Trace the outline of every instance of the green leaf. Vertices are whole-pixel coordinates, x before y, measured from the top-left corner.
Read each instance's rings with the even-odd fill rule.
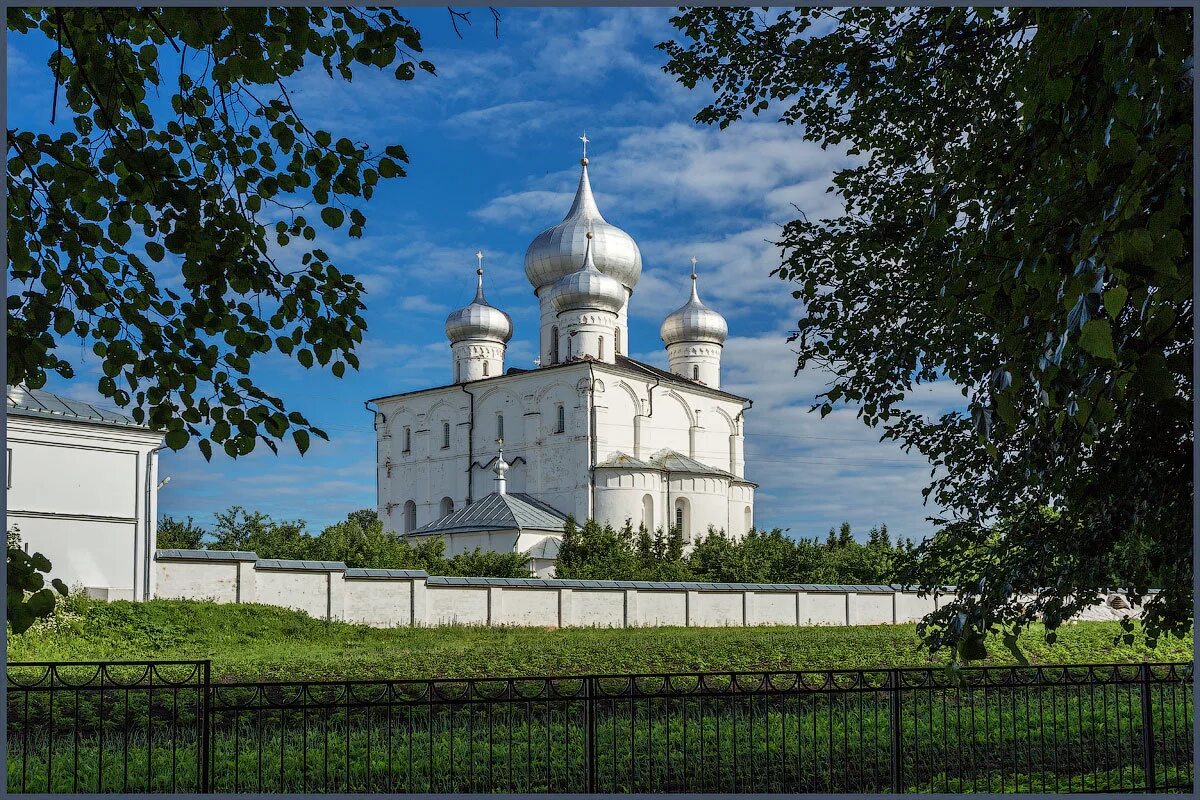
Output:
[[[1080,335],[1079,344],[1082,349],[1097,357],[1116,361],[1116,356],[1113,345],[1110,325],[1108,321],[1099,319],[1092,319],[1085,324]]]
[[[323,222],[330,227],[335,229],[341,226],[344,220],[344,214],[340,209],[333,207],[326,207],[322,209],[320,216]]]
[[[1105,291],[1103,298],[1104,307],[1109,316],[1115,320],[1126,302],[1128,295],[1128,290],[1123,286],[1118,285],[1112,287]]]
[[[308,432],[302,429],[293,430],[292,436],[298,451],[302,456],[309,449],[310,443],[310,438]]]
[[[188,433],[182,429],[175,429],[167,432],[165,439],[167,446],[176,451],[182,450],[188,444],[190,437]]]

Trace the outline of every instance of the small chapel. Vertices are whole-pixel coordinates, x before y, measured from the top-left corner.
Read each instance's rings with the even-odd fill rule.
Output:
[[[550,577],[566,517],[620,527],[680,528],[686,548],[711,527],[737,538],[753,527],[755,484],[745,478],[743,431],[751,400],[721,389],[721,360],[728,329],[724,317],[701,301],[694,257],[689,298],[662,321],[660,332],[670,369],[664,371],[627,355],[629,306],[643,268],[636,240],[602,216],[589,183],[586,135],[578,187],[565,219],[539,233],[527,247],[523,266],[539,304],[538,359],[534,368],[505,367],[505,350],[514,333],[511,317],[485,298],[483,254],[478,252],[474,298],[446,318],[452,383],[373,399],[377,445],[377,504],[386,530],[412,537],[441,536],[448,556],[476,549],[529,554],[535,575]]]

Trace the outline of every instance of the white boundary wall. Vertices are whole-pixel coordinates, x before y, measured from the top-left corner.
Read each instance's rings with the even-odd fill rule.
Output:
[[[334,619],[380,627],[458,625],[563,627],[580,626],[621,628],[647,626],[732,627],[763,625],[854,625],[891,624],[915,621],[954,598],[952,590],[925,596],[893,586],[784,584],[757,584],[439,577],[417,570],[356,569],[337,562],[260,559],[252,552],[161,550],[156,553],[158,598],[264,603],[301,610],[316,618]],[[1121,614],[1101,605],[1097,609],[1111,614],[1094,618],[1120,619]]]

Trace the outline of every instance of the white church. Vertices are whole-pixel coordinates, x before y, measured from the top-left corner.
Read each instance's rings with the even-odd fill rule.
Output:
[[[752,402],[721,389],[721,358],[728,327],[723,317],[699,299],[694,258],[690,298],[664,319],[659,332],[667,351],[669,372],[627,356],[629,304],[643,268],[640,251],[631,235],[604,220],[592,195],[585,152],[577,192],[565,219],[536,236],[525,254],[525,271],[540,305],[539,358],[536,369],[505,368],[505,350],[514,332],[511,317],[485,299],[481,252],[474,300],[449,315],[445,328],[450,347],[452,384],[375,398],[378,512],[387,530],[415,537],[442,536],[448,555],[475,549],[527,552],[537,575],[550,576],[565,516],[622,526],[628,521],[652,530],[678,526],[687,545],[713,527],[739,538],[752,528],[755,484],[746,479],[743,452],[744,416]]]

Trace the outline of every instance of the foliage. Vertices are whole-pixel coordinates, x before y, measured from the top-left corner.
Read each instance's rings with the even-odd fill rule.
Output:
[[[778,529],[768,532],[752,531],[737,541],[715,528],[698,538],[689,554],[683,554],[683,538],[679,529],[651,534],[642,526],[635,535],[629,523],[619,532],[590,520],[582,528],[568,518],[556,566],[557,578],[625,580],[671,580],[762,583],[825,583],[890,584],[895,582],[897,560],[915,546],[908,540],[892,543],[886,525],[871,530],[866,545],[855,541],[849,524],[844,522],[838,533],[831,529],[825,543],[814,539],[791,539]]]
[[[69,594],[66,585],[58,578],[50,580],[51,588],[46,586],[46,576],[52,568],[50,561],[41,553],[29,554],[22,548],[19,527],[14,525],[6,531],[7,546],[6,567],[6,619],[14,634],[23,633],[38,620],[53,616],[58,595],[65,597]]]
[[[211,543],[200,541],[207,531],[188,525],[189,531],[196,534],[192,548],[251,551],[263,558],[339,561],[353,567],[425,570],[431,574],[494,577],[529,577],[529,557],[522,553],[491,553],[478,549],[446,558],[444,542],[438,537],[413,540],[386,532],[376,512],[370,508],[351,512],[344,521],[328,526],[318,536],[308,533],[304,520],[276,521],[265,513],[247,510],[240,506],[232,506],[225,511],[216,513]],[[172,535],[179,535],[180,524],[165,516],[160,523],[160,533],[166,527]]]
[[[50,131],[7,130],[9,295],[7,325],[8,383],[41,387],[49,371],[70,379],[75,369],[58,351],[72,338],[88,342],[102,364],[98,392],[166,436],[166,444],[177,451],[194,439],[207,459],[216,444],[232,457],[248,454],[260,440],[274,451],[289,432],[301,454],[320,430],[251,378],[252,362],[274,351],[306,367],[326,366],[338,377],[359,364],[356,350],[365,328],[361,282],[336,267],[325,251],[312,245],[319,224],[361,238],[367,220],[360,208],[382,181],[403,176],[407,153],[399,144],[375,148],[365,142],[307,126],[293,105],[287,86],[308,63],[348,82],[361,69],[387,69],[401,82],[435,68],[422,59],[419,32],[393,8],[58,8],[10,8],[7,18],[9,34],[42,35],[57,45],[45,67]],[[58,112],[65,111],[71,124],[55,127]],[[294,243],[299,249],[281,260],[282,249]]]
[[[1193,11],[1184,8],[1010,9],[908,7],[759,11],[737,8],[691,8],[672,19],[684,42],[664,42],[669,71],[688,87],[709,83],[716,97],[696,118],[725,128],[746,114],[777,113],[823,147],[845,148],[854,164],[835,173],[831,187],[845,211],[829,219],[798,218],[782,229],[780,275],[804,306],[796,338],[797,368],[820,367],[833,375],[829,389],[816,397],[821,416],[846,403],[885,439],[923,453],[935,468],[925,494],[941,508],[938,531],[900,568],[903,581],[930,587],[954,574],[959,597],[927,618],[923,633],[932,647],[973,642],[996,632],[1011,636],[1045,614],[1052,630],[1104,589],[1120,587],[1145,604],[1145,635],[1182,634],[1192,626],[1192,398],[1193,323],[1192,235]],[[907,403],[916,386],[936,380],[962,387],[963,407],[931,420]]]
[[[202,527],[195,525],[193,519],[189,516],[186,521],[177,520],[168,515],[164,515],[158,522],[156,534],[156,548],[161,549],[200,549],[206,532]]]
[[[77,625],[41,634],[10,637],[6,645],[8,661],[53,661],[212,658],[214,680],[270,680],[462,677],[750,670],[841,669],[941,665],[942,661],[922,648],[913,624],[845,627],[813,627],[568,629],[459,627],[382,629],[312,618],[301,612],[266,605],[156,600],[141,602],[91,602]],[[1153,653],[1141,643],[1113,642],[1120,625],[1114,622],[1077,622],[1062,627],[1054,645],[1031,635],[1025,653],[1033,664],[1134,662],[1148,659],[1190,661],[1192,639],[1163,641]],[[1014,656],[999,643],[988,641],[986,664],[1013,664]]]

